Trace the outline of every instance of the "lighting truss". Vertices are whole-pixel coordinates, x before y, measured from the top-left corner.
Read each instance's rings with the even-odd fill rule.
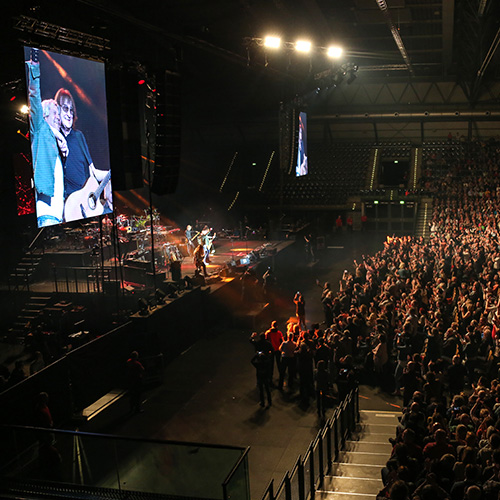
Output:
[[[70,43],[77,46],[100,51],[110,50],[110,40],[97,36],[67,28],[25,16],[18,16],[16,20],[14,28],[20,31],[31,33],[40,36],[63,42]]]
[[[310,52],[318,52],[323,53],[329,57],[337,59],[341,58],[343,52],[340,47],[332,47],[314,46],[310,45]],[[303,44],[307,42],[301,41],[299,42],[281,41],[280,45],[275,47],[270,47],[273,49],[282,48],[286,50],[300,50],[297,45],[298,43]],[[260,47],[266,48],[266,38],[252,37],[247,37],[245,40],[247,46],[254,44]]]

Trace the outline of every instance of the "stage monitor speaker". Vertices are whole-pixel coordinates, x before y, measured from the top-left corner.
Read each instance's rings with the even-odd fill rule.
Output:
[[[181,276],[181,262],[179,261],[175,261],[170,264],[170,268],[172,279],[172,280],[176,282],[181,281],[182,277]]]
[[[168,71],[156,73],[156,133],[154,170],[151,183],[151,192],[161,195],[174,193],[177,187],[179,177],[181,140],[181,111],[180,107],[181,99],[181,83],[179,73]]]

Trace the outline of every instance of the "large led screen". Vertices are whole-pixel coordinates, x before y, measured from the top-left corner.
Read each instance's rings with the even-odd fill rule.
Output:
[[[25,64],[30,114],[29,120],[37,222],[38,228],[96,216],[112,212],[112,197],[106,101],[105,72],[103,63],[37,49],[32,47],[24,47]]]
[[[307,144],[307,114],[304,112],[300,112],[299,115],[298,133],[297,144],[297,155],[296,172],[296,176],[303,176],[308,174],[308,167]]]

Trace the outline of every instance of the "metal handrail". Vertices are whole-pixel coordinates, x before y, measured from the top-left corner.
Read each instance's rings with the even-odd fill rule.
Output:
[[[261,500],[276,500],[282,493],[283,488],[286,488],[286,500],[305,500],[306,480],[304,473],[304,465],[309,463],[310,467],[309,476],[310,500],[314,499],[315,491],[322,485],[325,474],[331,471],[332,464],[339,459],[340,450],[344,449],[346,443],[359,420],[359,390],[357,388],[352,390],[336,409],[333,414],[319,431],[309,446],[303,458],[299,456],[291,473],[287,470],[276,492],[274,492],[274,481],[271,480],[263,495]],[[291,481],[298,472],[299,476],[299,487],[298,498],[292,497],[290,485]],[[319,448],[319,463],[315,464],[314,451]],[[324,449],[326,445],[326,451],[327,463],[324,463]]]
[[[46,432],[52,434],[71,435],[81,437],[90,437],[94,439],[114,440],[118,441],[135,442],[142,444],[151,444],[174,445],[187,446],[195,448],[204,448],[221,449],[243,451],[246,453],[249,450],[238,446],[216,444],[193,442],[147,438],[119,435],[115,435],[66,430],[62,429],[46,428],[31,426],[26,426],[10,424],[0,424],[0,428],[27,431]]]
[[[225,479],[222,484],[223,494],[223,500],[229,500],[227,489],[228,485],[241,465],[247,458],[250,447],[246,447],[246,448],[228,475]],[[247,494],[248,499],[250,494]]]

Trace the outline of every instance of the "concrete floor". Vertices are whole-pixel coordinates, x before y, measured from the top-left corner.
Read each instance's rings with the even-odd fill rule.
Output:
[[[83,431],[156,439],[250,447],[249,458],[250,491],[252,500],[260,500],[271,479],[278,486],[287,470],[292,469],[299,455],[303,455],[321,427],[313,400],[307,408],[299,406],[298,391],[273,391],[273,403],[270,409],[263,409],[259,406],[254,367],[250,364],[254,351],[248,340],[253,329],[221,325],[206,332],[202,338],[165,367],[162,384],[144,391],[144,413],[131,415],[128,411],[128,402],[125,398],[78,428]],[[307,323],[323,321],[323,314],[320,302],[321,290],[315,283],[330,281],[334,290],[338,289],[338,283],[344,269],[352,269],[353,258],[359,260],[363,254],[371,254],[381,249],[385,235],[374,233],[349,233],[330,237],[324,250],[316,256],[316,262],[307,262],[300,241],[296,246],[296,255],[281,268],[275,269],[281,294],[271,317],[277,320],[282,332],[286,327],[286,320],[294,314],[293,296],[298,289],[302,292],[306,300]],[[373,388],[361,387],[360,408],[370,410],[398,410],[400,401]],[[137,467],[133,478],[136,486],[142,481],[152,482],[151,471],[146,474],[143,467]],[[263,331],[269,327],[269,319],[255,326],[256,331]],[[328,409],[327,418],[334,410]]]
[[[104,432],[120,435],[250,447],[249,462],[251,498],[259,500],[272,478],[277,488],[285,472],[293,467],[299,455],[305,452],[321,427],[313,400],[307,409],[299,406],[296,392],[273,390],[273,406],[266,410],[259,407],[254,367],[249,363],[254,351],[249,342],[250,329],[238,329],[222,326],[205,333],[204,337],[165,368],[163,384],[145,392],[144,413],[131,416],[118,408],[104,419],[97,418],[82,427],[82,431]],[[281,330],[285,329],[286,319],[294,314],[293,294],[300,289],[305,296],[308,321],[321,322],[323,318],[320,300],[321,290],[314,281],[330,281],[335,289],[344,269],[352,269],[352,260],[366,253],[372,253],[380,249],[383,235],[353,233],[335,236],[317,262],[307,264],[299,252],[296,268],[281,270],[279,282],[283,295],[274,314]],[[397,410],[400,400],[386,395],[373,388],[362,387],[360,405],[362,409]],[[260,324],[258,330],[265,330],[269,324]]]

